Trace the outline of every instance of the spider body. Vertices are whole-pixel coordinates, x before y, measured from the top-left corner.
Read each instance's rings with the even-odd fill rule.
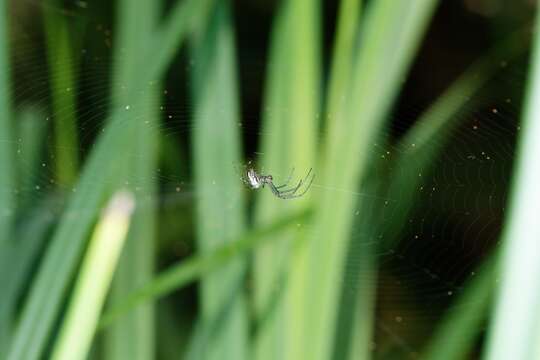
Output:
[[[308,191],[314,179],[314,175],[311,168],[305,178],[301,179],[296,186],[288,189],[285,189],[289,183],[293,175],[294,169],[291,172],[288,179],[284,184],[277,186],[273,183],[273,179],[272,175],[266,175],[258,174],[253,168],[249,168],[245,173],[243,177],[244,183],[254,190],[265,187],[265,185],[268,185],[274,195],[279,198],[284,199],[290,199],[302,196]],[[299,191],[303,184],[307,184],[302,191]]]
[[[258,189],[271,182],[272,182],[272,176],[270,175],[261,175],[257,174],[255,170],[251,167],[246,173],[246,183],[253,189]]]

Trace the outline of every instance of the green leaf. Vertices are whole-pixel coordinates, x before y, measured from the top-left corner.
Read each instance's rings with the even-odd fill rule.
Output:
[[[341,0],[338,15],[338,24],[334,41],[334,46],[332,58],[331,77],[330,83],[328,89],[327,99],[328,103],[327,108],[327,121],[331,121],[336,117],[343,116],[339,113],[344,110],[344,101],[347,97],[347,91],[349,87],[349,80],[353,70],[352,66],[353,62],[355,48],[361,16],[362,4],[362,0]]]
[[[52,116],[54,123],[54,154],[57,180],[62,187],[69,187],[75,182],[78,170],[78,159],[79,147],[76,118],[76,99],[77,89],[76,85],[77,63],[78,58],[74,54],[71,36],[73,31],[70,27],[69,18],[61,11],[44,6],[44,21],[50,84],[51,88]],[[59,7],[59,1],[53,1]]]
[[[153,301],[182,288],[199,279],[217,270],[235,260],[245,257],[248,252],[270,241],[275,241],[281,238],[278,234],[292,225],[304,222],[310,219],[313,211],[303,210],[279,219],[268,225],[259,227],[242,235],[235,241],[224,243],[210,252],[201,253],[179,263],[158,274],[156,278],[129,296],[124,301],[105,313],[102,318],[99,328],[104,328],[110,325],[125,313],[146,302]]]
[[[31,360],[39,358],[51,333],[60,309],[61,302],[84,247],[87,234],[106,196],[121,185],[125,172],[122,168],[127,163],[123,160],[132,154],[136,137],[135,128],[129,110],[137,110],[141,92],[137,91],[135,96],[129,98],[129,103],[113,110],[108,124],[94,146],[72,195],[68,202],[67,208],[52,239],[34,280],[16,331],[8,352],[8,359],[18,359],[23,358]],[[191,19],[188,24],[166,27],[161,30],[168,41],[167,47],[177,46],[181,43],[195,18],[204,15],[198,4],[205,5],[195,0],[189,0],[176,5],[171,14],[176,18],[169,18],[167,24],[184,19]],[[151,80],[161,77],[171,59],[166,56],[174,56],[174,51],[162,53],[170,48],[158,51],[157,56],[162,59],[158,66],[153,63],[146,72],[141,73],[135,89],[142,89],[153,84]]]
[[[497,254],[490,254],[488,258],[475,273],[465,284],[463,293],[459,295],[459,299],[450,306],[429,342],[421,357],[424,360],[446,360],[465,359],[470,351],[477,342],[482,323],[486,320],[496,287],[496,280],[498,275],[497,266]]]
[[[348,244],[357,199],[350,194],[365,177],[373,139],[377,137],[414,55],[437,1],[421,0],[398,2],[391,0],[382,0],[371,3],[367,11],[357,56],[353,64],[350,87],[342,116],[335,119],[327,124],[322,174],[319,181],[323,185],[346,190],[337,192],[328,191],[321,193],[316,208],[314,238],[310,243],[309,264],[311,270],[306,281],[306,324],[304,339],[305,349],[304,358],[315,359],[328,359],[331,353],[335,334],[341,281],[343,277],[345,254]],[[355,339],[364,351],[362,358],[369,356],[369,331],[364,338]],[[359,309],[360,313],[370,313],[374,310],[372,302],[366,302],[364,309]],[[367,254],[357,262],[372,262]]]
[[[229,242],[244,232],[246,227],[246,210],[241,180],[233,165],[241,163],[241,139],[239,131],[238,86],[237,81],[234,33],[229,1],[221,1],[216,4],[205,27],[195,32],[193,42],[193,91],[195,107],[194,120],[196,124],[193,135],[195,185],[197,194],[196,210],[197,214],[196,222],[198,251],[204,254],[212,251],[221,244]],[[213,327],[218,314],[222,314],[220,329],[213,333],[213,345],[206,348],[204,359],[246,359],[248,355],[248,329],[247,306],[243,288],[246,266],[246,259],[238,258],[219,272],[206,275],[200,285],[201,321],[203,328]]]
[[[127,165],[126,178],[138,206],[135,210],[132,223],[112,286],[109,307],[120,302],[129,294],[153,278],[155,257],[157,204],[157,186],[154,175],[157,168],[159,125],[159,104],[161,87],[158,83],[145,90],[138,100],[140,106],[133,109],[132,116],[137,119],[134,134],[137,145],[131,154]],[[153,33],[157,28],[161,7],[160,2],[152,0],[138,2],[136,6],[130,0],[118,2],[117,9],[118,17],[117,21],[118,43],[115,49],[114,67],[113,102],[119,106],[131,103],[130,99],[135,98],[141,69],[144,65],[145,59],[140,58],[140,54],[153,46]],[[149,304],[138,309],[117,323],[106,332],[104,340],[103,356],[108,359],[120,359],[142,360],[155,358],[155,317],[153,304]]]
[[[311,167],[317,173],[317,160],[316,147],[321,107],[320,100],[321,77],[320,50],[320,2],[316,0],[286,0],[281,3],[272,30],[271,48],[263,108],[263,127],[258,171],[270,173],[278,183],[284,183],[294,169],[291,185],[306,176]],[[294,237],[306,238],[306,231],[297,232],[292,229],[281,240],[263,247],[257,251],[254,266],[254,300],[257,319],[264,319],[265,324],[260,324],[255,340],[254,350],[256,359],[296,359],[302,356],[301,335],[303,331],[305,293],[302,286],[307,270],[304,249],[291,246],[295,241]],[[315,192],[311,189],[304,197],[288,201],[277,200],[270,192],[261,191],[256,204],[256,222],[258,226],[267,224],[281,214],[309,206]],[[287,282],[282,281],[282,273],[288,274]]]
[[[422,181],[425,176],[431,169],[432,165],[451,138],[452,133],[475,107],[474,97],[501,69],[500,63],[512,63],[527,50],[526,29],[521,29],[494,46],[487,54],[476,61],[423,113],[414,125],[403,137],[396,146],[398,155],[393,161],[394,172],[389,177],[393,179],[390,184],[385,196],[390,199],[401,199],[393,211],[392,221],[385,228],[385,245],[389,247],[394,246],[396,239],[400,233],[414,204],[414,199]],[[419,177],[420,172],[423,176]]]
[[[13,220],[16,209],[15,198],[14,194],[12,190],[15,184],[15,171],[12,151],[14,142],[11,115],[11,85],[10,81],[11,67],[9,63],[8,32],[8,2],[4,0],[0,0],[0,37],[1,41],[0,48],[0,268],[6,261],[7,250],[12,234]],[[8,330],[9,324],[5,323],[0,318],[0,348],[4,348],[6,340],[4,337]]]
[[[40,203],[34,205],[33,209],[26,212],[23,221],[18,224],[14,230],[16,241],[10,243],[5,250],[6,260],[0,264],[0,287],[2,290],[2,297],[0,297],[0,322],[4,333],[0,335],[2,339],[7,339],[11,336],[14,317],[17,313],[17,302],[20,298],[29,280],[32,268],[40,254],[48,232],[54,222],[56,209],[55,206],[58,199],[53,196],[44,198]],[[4,358],[6,349],[4,346],[0,350],[0,358]]]
[[[539,338],[540,340],[540,276],[540,224],[538,220],[538,205],[540,201],[540,168],[537,161],[540,156],[540,120],[540,48],[540,17],[537,12],[531,66],[524,115],[518,139],[517,161],[512,186],[510,204],[502,235],[503,241],[501,259],[501,285],[498,294],[493,318],[490,325],[485,357],[487,359],[536,359],[540,353]]]
[[[66,316],[61,326],[52,354],[52,359],[59,360],[86,359],[98,322],[101,311],[126,237],[134,204],[134,199],[131,193],[123,191],[115,194],[109,203],[97,225],[83,260],[82,264],[68,308]]]
[[[32,197],[35,193],[36,186],[39,186],[40,172],[35,170],[42,166],[43,154],[44,153],[47,131],[47,126],[46,117],[43,111],[36,107],[26,106],[19,111],[17,118],[18,120],[18,136],[21,142],[17,148],[16,157],[18,165],[18,179],[20,196],[19,207],[25,210],[32,202]]]

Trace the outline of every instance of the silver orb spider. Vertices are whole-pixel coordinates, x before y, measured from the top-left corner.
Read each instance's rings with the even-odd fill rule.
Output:
[[[294,169],[291,172],[287,180],[284,184],[276,186],[273,182],[273,178],[272,175],[266,175],[258,174],[251,166],[244,174],[242,178],[243,182],[249,187],[254,190],[265,187],[265,185],[268,185],[274,195],[281,199],[289,199],[301,197],[308,191],[311,186],[315,176],[310,169],[306,176],[298,182],[296,186],[286,189],[293,175]],[[307,184],[301,192],[298,192],[302,185],[303,184]]]

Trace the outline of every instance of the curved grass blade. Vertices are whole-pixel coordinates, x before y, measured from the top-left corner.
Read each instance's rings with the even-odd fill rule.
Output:
[[[304,222],[310,219],[312,215],[312,210],[303,210],[273,222],[271,224],[254,229],[243,235],[237,240],[223,244],[211,252],[196,255],[173,266],[157,275],[155,279],[129,296],[123,302],[104,314],[100,323],[100,328],[106,328],[123,315],[143,303],[156,300],[172,292],[180,289],[222,267],[230,262],[243,257],[250,251],[270,241],[277,241],[279,238],[278,234],[292,225]]]
[[[388,189],[380,193],[391,199],[401,198],[399,208],[393,212],[392,222],[385,224],[384,246],[393,247],[400,232],[413,207],[414,195],[420,184],[419,172],[426,175],[449,139],[453,129],[459,126],[476,104],[474,97],[501,69],[500,65],[502,61],[511,63],[524,54],[527,48],[527,30],[523,29],[512,34],[471,65],[438,99],[418,120],[398,144],[398,149],[402,150],[394,161],[394,168],[399,170],[389,176],[392,180]],[[487,317],[486,313],[493,294],[494,260],[490,258],[470,283],[455,305],[456,311],[449,312],[438,326],[422,357],[426,359],[453,359],[462,358],[474,344],[480,328],[478,324]]]
[[[152,47],[146,51],[147,57],[142,58],[152,58],[152,62],[149,65],[148,73],[151,74],[150,79],[154,81],[154,77],[159,77],[169,65],[178,50],[179,40],[184,38],[188,33],[204,26],[208,20],[211,10],[214,6],[215,0],[176,0],[176,5],[171,9],[170,14],[159,28],[155,32],[153,36]]]
[[[397,145],[399,154],[394,160],[394,168],[398,170],[390,177],[396,180],[391,182],[386,197],[401,200],[394,212],[393,220],[385,229],[385,245],[391,247],[406,222],[407,217],[413,206],[415,197],[423,177],[418,177],[419,173],[426,174],[430,170],[433,163],[449,140],[452,132],[460,125],[476,104],[474,97],[501,69],[500,63],[511,63],[524,54],[528,46],[527,35],[527,30],[521,29],[493,47],[487,54],[476,61],[442,94],[435,103],[422,114],[416,123],[403,137]]]
[[[476,342],[481,325],[487,318],[489,306],[493,300],[493,296],[495,292],[496,286],[498,254],[490,254],[488,259],[483,263],[472,279],[466,283],[464,293],[460,295],[456,303],[451,305],[451,309],[447,311],[432,338],[429,342],[421,357],[424,360],[444,360],[465,359],[467,355]]]
[[[17,241],[11,244],[6,250],[6,261],[0,264],[0,281],[2,292],[2,296],[0,299],[0,323],[6,325],[3,329],[4,333],[0,337],[7,340],[12,336],[13,316],[16,312],[17,301],[19,300],[29,279],[32,268],[42,249],[48,232],[56,219],[54,203],[56,199],[52,198],[46,198],[41,204],[35,205],[33,210],[26,213],[24,220],[18,224],[14,230],[14,234]],[[0,358],[4,358],[6,349],[5,347],[0,347]]]
[[[386,222],[384,226],[376,225],[379,218],[376,209],[365,212],[361,222],[366,223],[365,229],[384,229],[385,246],[394,246],[398,235],[413,206],[413,197],[421,179],[416,175],[427,173],[445,143],[450,137],[446,136],[465,119],[468,112],[475,108],[474,95],[491,79],[500,71],[501,62],[511,63],[526,51],[526,30],[520,30],[510,36],[469,67],[435,103],[420,117],[418,121],[399,143],[398,148],[403,150],[394,161],[396,171],[389,175],[390,183],[389,190],[385,184],[378,185],[378,190],[369,191],[390,199],[401,199],[398,211],[393,211],[392,222]],[[487,275],[487,269],[471,284],[472,288],[465,293],[458,306],[462,311],[448,314],[433,338],[434,345],[429,344],[426,357],[433,359],[453,359],[463,357],[474,343],[478,327],[466,327],[471,324],[477,324],[484,318],[491,296],[490,285],[485,283],[496,275]],[[345,343],[353,335],[355,339],[362,336],[350,333],[356,325],[357,331],[366,332],[365,325],[372,314],[366,312],[357,315],[359,320],[350,325],[351,317],[346,315],[340,323],[340,328],[335,349],[337,358],[344,358],[344,352],[349,350]],[[354,306],[367,300],[366,287],[361,286],[362,291],[356,291],[352,296],[350,290],[344,290],[345,298],[353,296],[346,305],[346,314],[354,313]],[[365,247],[358,244],[348,251],[348,257],[355,260],[351,262],[355,267],[358,258],[367,252]],[[346,278],[347,286],[358,287],[355,280],[351,281]],[[354,359],[359,358],[352,349],[348,355]],[[446,340],[456,345],[443,346]],[[358,345],[354,340],[351,345]],[[472,297],[476,300],[468,302]],[[410,143],[416,144],[411,148]]]
[[[16,235],[6,243],[0,254],[0,289],[3,289],[3,295],[0,299],[0,339],[6,338],[3,334],[10,333],[12,329],[7,317],[18,296],[17,290],[22,286],[20,277],[26,278],[27,272],[26,267],[30,265],[25,263],[30,259],[34,259],[38,246],[28,246],[32,244],[40,244],[43,239],[43,234],[34,227],[35,221],[43,212],[47,213],[47,207],[50,202],[48,198],[43,204],[34,205],[29,214],[25,216],[25,224],[28,220],[28,227],[36,229],[36,239],[28,238],[29,234],[25,232],[21,233],[19,225],[14,231]],[[19,139],[16,153],[17,165],[17,178],[19,194],[18,203],[19,212],[23,209],[27,209],[32,191],[35,187],[37,175],[35,170],[38,166],[44,145],[45,125],[45,117],[35,108],[26,107],[17,114],[17,138]],[[5,350],[6,344],[2,345],[2,340],[0,340],[0,349]]]
[[[501,284],[496,302],[493,319],[490,324],[488,339],[485,355],[485,359],[531,359],[537,357],[540,351],[538,343],[540,336],[540,271],[540,224],[538,220],[538,205],[540,201],[540,168],[537,163],[540,153],[540,101],[540,15],[537,10],[536,16],[533,48],[524,115],[518,140],[517,161],[514,172],[509,209],[502,236],[501,271]]]
[[[66,316],[61,326],[52,354],[52,359],[59,360],[86,359],[97,325],[100,313],[106,297],[129,227],[131,215],[135,204],[133,194],[121,190],[113,196],[97,225],[83,260]]]

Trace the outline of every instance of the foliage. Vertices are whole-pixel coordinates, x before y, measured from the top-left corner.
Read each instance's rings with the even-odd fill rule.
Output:
[[[278,2],[272,24],[261,115],[257,165],[281,180],[294,168],[297,174],[313,167],[317,179],[306,195],[294,200],[279,200],[264,190],[251,197],[243,190],[239,172],[245,152],[242,130],[251,132],[242,116],[242,84],[239,77],[234,7],[232,1],[178,0],[160,17],[166,2],[120,0],[116,3],[112,65],[104,126],[86,146],[76,93],[82,84],[78,43],[85,32],[86,20],[67,17],[54,1],[42,8],[50,109],[35,105],[19,107],[12,94],[14,76],[8,22],[12,5],[2,0],[0,8],[0,114],[0,359],[68,358],[147,359],[158,357],[241,359],[370,359],[377,323],[378,286],[381,269],[376,253],[398,246],[408,218],[418,205],[414,193],[423,183],[417,175],[431,172],[453,132],[478,105],[477,94],[501,71],[500,62],[512,63],[525,52],[524,31],[516,32],[469,67],[416,120],[398,140],[388,136],[393,110],[440,2],[436,0],[340,0],[328,72],[322,57],[322,3],[317,0],[284,0]],[[504,245],[490,257],[453,305],[465,311],[448,310],[419,354],[426,359],[462,359],[473,351],[493,302],[497,304],[485,358],[507,358],[500,354],[538,355],[538,299],[533,284],[539,275],[538,225],[534,218],[537,192],[537,138],[538,46],[536,37],[523,136],[508,224],[503,233]],[[165,83],[185,78],[191,104],[190,151],[168,138],[160,115]],[[174,191],[182,195],[186,182],[193,188],[183,206],[169,208],[162,167],[185,177]],[[44,184],[39,174],[43,153],[51,154],[55,174],[42,198],[16,194],[17,183],[30,190]],[[130,190],[135,211],[100,211],[120,189]],[[171,259],[170,246],[164,239],[168,233],[195,248],[195,253]],[[389,222],[383,220],[386,202],[369,202],[357,194],[365,192],[384,199],[402,198]],[[197,313],[184,309],[187,286],[197,284]],[[386,162],[372,149],[375,143],[398,149]],[[508,341],[506,325],[513,321],[521,328]],[[53,115],[54,127],[38,123],[45,113]],[[179,76],[176,66],[180,57],[188,64]],[[503,272],[501,289],[495,289],[499,271]]]

